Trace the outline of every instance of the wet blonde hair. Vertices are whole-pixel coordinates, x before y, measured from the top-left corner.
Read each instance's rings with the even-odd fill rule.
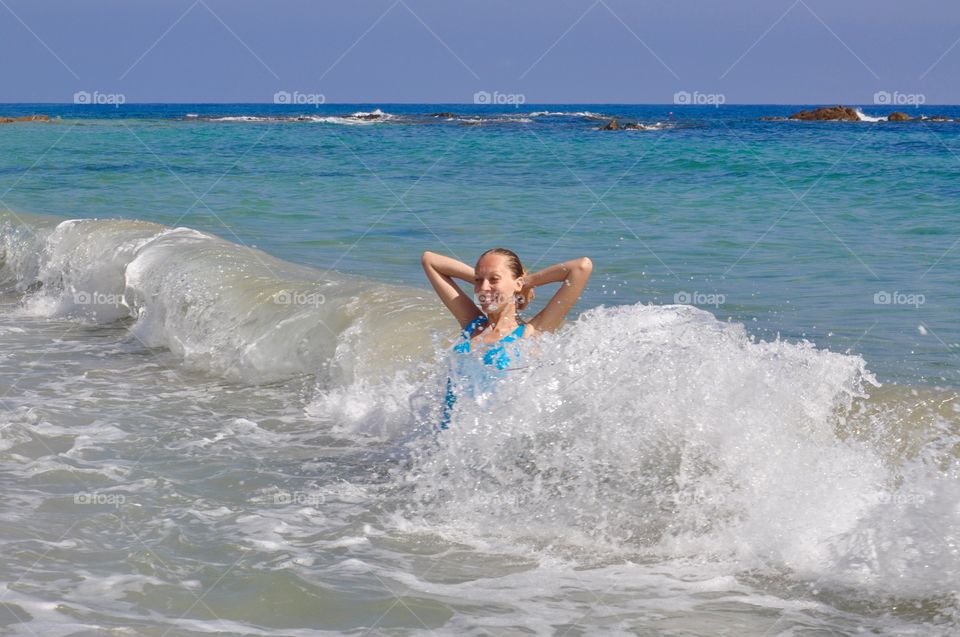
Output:
[[[506,248],[499,247],[487,250],[478,258],[477,263],[485,256],[491,254],[501,255],[507,258],[507,266],[515,278],[526,277],[528,273],[527,269],[523,267],[517,254]],[[529,288],[523,293],[519,293],[515,295],[517,310],[522,310],[526,308],[535,296],[533,288]]]

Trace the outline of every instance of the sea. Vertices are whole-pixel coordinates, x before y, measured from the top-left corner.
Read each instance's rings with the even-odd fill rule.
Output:
[[[909,107],[910,122],[885,121],[893,106],[860,105],[861,122],[780,119],[810,105],[424,104],[5,104],[0,117],[47,115],[48,121],[0,123],[0,634],[29,636],[600,635],[699,636],[958,635],[960,622],[960,106]],[[448,430],[437,429],[459,327],[428,285],[419,260],[426,249],[472,264],[491,247],[512,248],[531,272],[586,255],[594,264],[592,278],[561,329],[524,342],[523,363],[456,405]],[[526,320],[542,310],[559,286],[540,286]]]

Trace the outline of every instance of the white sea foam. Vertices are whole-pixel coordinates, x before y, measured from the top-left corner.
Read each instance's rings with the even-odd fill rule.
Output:
[[[505,124],[510,123],[533,123],[534,120],[528,117],[519,117],[503,115],[485,116],[467,117],[457,118],[462,123],[477,126]]]
[[[592,119],[605,119],[608,117],[601,114],[588,111],[568,112],[540,111],[529,113],[529,117],[542,117],[549,116],[558,117],[563,116],[589,118]]]
[[[260,116],[224,116],[222,117],[218,117],[212,118],[208,121],[223,122],[263,122],[276,120],[276,118]]]
[[[861,121],[870,122],[876,122],[887,121],[887,117],[883,116],[879,117],[870,116],[865,114],[861,109],[854,109]]]
[[[381,110],[378,108],[371,112],[359,111],[352,114],[351,117],[369,119],[391,119],[395,116]]]
[[[416,446],[414,468],[397,482],[400,489],[413,488],[423,529],[440,530],[454,540],[491,536],[512,543],[671,559],[694,557],[728,563],[733,569],[788,570],[797,578],[824,579],[824,585],[867,587],[905,595],[938,594],[960,576],[960,555],[939,545],[936,538],[960,523],[960,460],[941,454],[938,469],[927,459],[891,459],[880,420],[871,421],[873,440],[859,440],[840,434],[851,409],[875,383],[860,358],[820,350],[808,343],[751,341],[741,325],[721,323],[708,313],[685,306],[626,306],[590,310],[565,332],[538,342],[538,360],[481,401],[459,399],[450,428],[436,436],[434,444]]]
[[[350,126],[365,125],[372,125],[386,121],[379,119],[359,119],[355,117],[331,116],[310,116],[303,118],[307,121],[317,123],[324,123]]]
[[[359,111],[349,115],[299,115],[295,116],[233,115],[205,118],[200,118],[211,122],[246,122],[250,123],[269,122],[304,122],[323,123],[343,125],[367,125],[386,122],[398,119],[395,115],[383,112],[380,108],[370,112]],[[187,114],[187,118],[199,118],[196,114]]]

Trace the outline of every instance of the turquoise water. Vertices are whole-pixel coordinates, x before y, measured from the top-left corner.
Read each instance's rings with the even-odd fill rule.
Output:
[[[562,105],[491,106],[325,105],[305,110],[261,105],[0,106],[0,116],[46,113],[55,121],[0,125],[0,579],[0,627],[15,635],[516,635],[753,635],[955,635],[958,624],[960,492],[957,299],[959,122],[766,122],[758,117],[790,114],[802,107]],[[456,404],[449,430],[435,433],[457,326],[428,288],[418,258],[427,249],[468,261],[495,244],[515,249],[531,270],[574,257],[591,256],[594,275],[564,329],[523,347],[526,365]],[[598,131],[613,116],[643,125],[640,130]],[[960,117],[959,107],[929,107],[918,112]],[[540,289],[534,313],[553,291]]]
[[[572,116],[529,118],[532,123],[492,122],[477,127],[441,120],[423,124],[392,123],[358,126],[275,121],[233,122],[184,121],[183,115],[349,114],[373,106],[325,106],[298,112],[280,106],[185,106],[77,107],[4,107],[0,115],[41,112],[66,118],[59,123],[7,126],[0,141],[0,192],[11,209],[65,217],[124,217],[205,230],[293,262],[423,287],[417,256],[425,249],[452,253],[471,263],[487,245],[508,245],[533,268],[583,254],[596,258],[596,274],[582,304],[668,303],[684,292],[720,317],[746,323],[755,334],[808,339],[831,350],[861,352],[881,378],[911,383],[955,385],[958,335],[953,312],[959,297],[951,275],[958,265],[960,125],[949,123],[908,124],[759,122],[758,116],[790,114],[800,106],[703,108],[551,105],[502,110],[458,105],[380,106],[391,114],[451,111],[463,116],[498,112],[521,120],[531,112],[589,112],[669,125],[660,130],[599,133],[596,120]],[[900,292],[903,304],[875,305],[874,294]],[[956,107],[930,107],[920,112],[960,115]],[[879,107],[863,107],[867,115],[886,115]]]

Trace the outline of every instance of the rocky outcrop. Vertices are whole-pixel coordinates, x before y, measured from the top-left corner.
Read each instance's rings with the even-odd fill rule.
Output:
[[[834,107],[825,107],[812,110],[804,110],[790,116],[789,119],[793,119],[807,121],[860,121],[860,117],[855,109],[838,105]]]
[[[923,115],[911,118],[908,114],[901,112],[894,112],[887,116],[887,121],[893,122],[896,121],[932,122],[949,122],[960,121],[952,119],[944,115],[939,114],[929,116]]]
[[[30,121],[49,121],[49,116],[45,115],[32,115],[28,116],[21,116],[12,118],[6,117],[0,118],[0,124],[1,124]]]
[[[430,117],[439,118],[451,119],[456,117],[455,113],[447,112],[440,112],[438,113],[433,113],[429,115]]]
[[[618,118],[612,118],[604,125],[598,128],[597,130],[606,131],[625,131],[629,130],[644,131],[659,128],[659,124],[649,126],[642,123],[634,121],[626,122],[621,124]]]
[[[777,116],[767,116],[759,117],[758,121],[784,121],[788,119],[806,121],[862,121],[858,111],[850,107],[836,106],[801,111],[786,118]],[[904,112],[896,111],[891,113],[886,117],[886,121],[893,122],[921,121],[926,122],[960,122],[960,119],[952,119],[944,115],[937,115],[912,117]],[[871,117],[871,121],[878,121]]]

